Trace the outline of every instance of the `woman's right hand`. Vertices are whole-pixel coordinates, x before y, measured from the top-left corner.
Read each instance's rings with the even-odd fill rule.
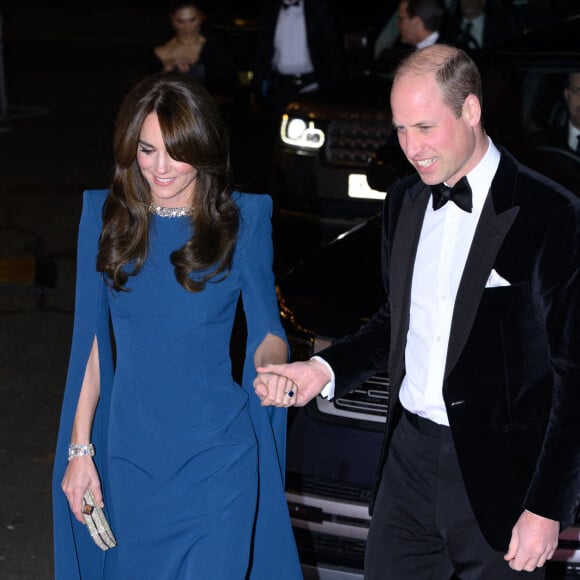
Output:
[[[85,522],[82,512],[82,500],[85,493],[90,488],[99,507],[104,507],[100,481],[94,462],[91,456],[87,455],[86,456],[76,457],[69,461],[61,484],[61,487],[68,501],[71,510],[78,521],[84,524]]]

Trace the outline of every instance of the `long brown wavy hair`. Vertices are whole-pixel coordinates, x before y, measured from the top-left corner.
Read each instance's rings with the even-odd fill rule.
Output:
[[[188,291],[195,292],[202,291],[210,280],[227,275],[230,271],[239,225],[238,209],[231,197],[232,176],[230,163],[228,135],[216,102],[203,87],[183,75],[172,73],[160,73],[141,80],[126,96],[120,108],[116,123],[114,139],[115,172],[111,189],[103,208],[103,223],[97,260],[97,270],[106,273],[115,291],[125,290],[129,277],[138,274],[147,258],[151,195],[149,186],[142,174],[136,160],[141,129],[145,119],[151,113],[157,114],[167,152],[174,160],[190,164],[198,171],[193,202],[193,212],[191,218],[192,236],[183,247],[170,254],[177,281]]]

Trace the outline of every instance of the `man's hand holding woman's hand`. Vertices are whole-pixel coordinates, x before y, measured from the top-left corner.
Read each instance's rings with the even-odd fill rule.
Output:
[[[257,368],[258,374],[253,384],[256,393],[264,406],[276,406],[280,407],[297,406],[304,406],[321,392],[324,387],[331,379],[330,373],[325,365],[316,360],[287,364],[269,365]]]

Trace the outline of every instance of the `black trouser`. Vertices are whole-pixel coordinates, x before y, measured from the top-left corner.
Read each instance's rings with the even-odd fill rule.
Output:
[[[533,573],[513,571],[503,559],[504,553],[493,550],[483,537],[468,500],[449,428],[405,412],[393,435],[386,464],[376,500],[367,544],[365,562],[365,580],[448,580],[453,577],[463,580],[536,580],[544,579],[544,569],[538,569]]]

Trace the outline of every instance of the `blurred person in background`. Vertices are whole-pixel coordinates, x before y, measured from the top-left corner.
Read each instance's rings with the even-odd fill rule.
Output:
[[[445,13],[445,6],[441,0],[404,0],[399,4],[398,17],[398,28],[401,42],[417,49],[421,49],[441,41],[441,29]]]
[[[572,72],[566,75],[562,83],[563,87],[554,98],[552,94],[545,98],[549,108],[549,114],[541,110],[534,112],[534,117],[545,121],[548,117],[549,123],[545,126],[538,124],[539,128],[534,143],[541,146],[555,147],[580,156],[580,72]],[[578,182],[573,189],[578,191]],[[548,80],[544,80],[546,85],[551,84]]]
[[[176,34],[164,44],[155,47],[153,51],[158,62],[164,71],[173,71],[185,74],[204,85],[212,94],[229,95],[236,95],[240,86],[231,49],[220,36],[204,25],[206,18],[206,13],[200,1],[178,0],[170,4],[169,20]]]
[[[484,48],[492,48],[500,44],[504,41],[522,32],[524,28],[523,22],[513,8],[505,6],[497,0],[460,0],[456,10],[449,18],[449,31],[447,35],[453,44],[465,50],[474,50]]]
[[[417,50],[447,40],[442,32],[447,12],[446,6],[443,0],[401,0],[396,13],[396,20],[398,35],[394,41],[389,41],[388,36],[382,33],[375,43],[375,51],[377,66],[382,71],[392,71],[401,59],[411,50]]]
[[[276,122],[283,111],[286,104],[298,95],[317,90],[324,90],[332,86],[342,78],[344,73],[344,60],[342,36],[329,3],[325,0],[266,0],[263,6],[260,28],[256,46],[253,71],[253,82],[254,94],[270,113]]]
[[[575,72],[568,75],[568,81],[564,91],[564,96],[569,116],[567,128],[566,141],[567,146],[578,155],[580,155],[580,72]]]

